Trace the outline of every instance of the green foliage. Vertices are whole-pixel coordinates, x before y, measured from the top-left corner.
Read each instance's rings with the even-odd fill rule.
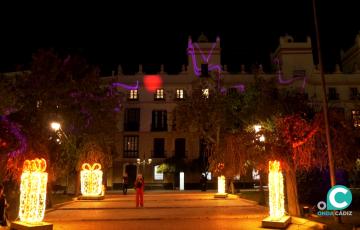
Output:
[[[74,171],[78,162],[81,157],[79,149],[83,149],[87,142],[94,143],[102,149],[102,153],[111,155],[108,146],[118,129],[115,125],[118,115],[114,109],[119,106],[122,96],[108,86],[101,83],[95,67],[88,65],[85,59],[77,55],[62,57],[50,50],[39,50],[33,57],[30,73],[20,76],[16,81],[12,82],[17,101],[21,101],[21,106],[17,106],[11,117],[12,121],[21,125],[22,131],[28,139],[29,149],[21,158],[14,159],[13,165],[20,168],[24,158],[30,157],[31,153],[45,153],[52,179]],[[49,128],[52,121],[58,121],[61,125],[61,130],[56,133]],[[5,103],[0,102],[2,108],[11,107],[15,102]],[[107,165],[112,160],[105,160],[106,157],[101,157]],[[0,81],[0,87],[5,84]],[[12,97],[8,96],[10,102]],[[54,141],[60,139],[59,143]]]

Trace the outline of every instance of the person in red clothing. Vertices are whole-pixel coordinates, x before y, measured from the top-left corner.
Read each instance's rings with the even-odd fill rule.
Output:
[[[136,182],[135,180],[134,186],[136,190],[136,207],[140,207],[139,206],[143,207],[144,205],[143,199],[144,195],[144,180],[142,175],[140,173],[137,177]]]

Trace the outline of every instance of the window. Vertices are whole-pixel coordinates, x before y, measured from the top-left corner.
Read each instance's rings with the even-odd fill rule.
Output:
[[[358,95],[358,89],[356,88],[350,88],[350,100],[354,100],[357,99]]]
[[[227,90],[227,94],[230,95],[237,95],[237,93],[238,93],[236,88],[230,88]]]
[[[158,172],[158,170],[160,166],[161,165],[158,165],[154,166],[154,180],[163,180],[163,174],[162,172]]]
[[[164,158],[165,156],[165,139],[163,138],[154,138],[153,147],[153,158]]]
[[[360,126],[360,110],[353,110],[352,113],[352,118],[354,127],[359,128]]]
[[[129,98],[127,99],[132,100],[138,100],[138,90],[130,90],[129,93]]]
[[[154,131],[167,131],[167,111],[165,110],[156,110],[152,111],[152,123],[151,130]]]
[[[155,100],[164,100],[164,89],[157,89],[155,95]]]
[[[339,95],[336,90],[336,88],[330,87],[329,86],[329,90],[328,93],[329,91],[328,99],[331,100],[339,100]]]
[[[127,108],[126,110],[125,108],[124,126],[124,130],[127,131],[139,131],[140,121],[140,109],[138,108]]]
[[[179,100],[184,99],[184,90],[182,89],[177,89],[176,92],[176,99],[181,99]]]
[[[209,90],[207,87],[206,89],[202,89],[202,93],[205,98],[209,98]]]
[[[124,158],[137,158],[139,155],[139,137],[137,136],[124,136]]]
[[[293,73],[293,77],[305,77],[306,75],[306,70],[300,69],[296,69],[298,70],[294,70]]]
[[[175,141],[175,157],[180,158],[185,158],[186,156],[186,142],[185,138],[176,138]]]
[[[209,76],[208,69],[208,64],[201,64],[201,76],[204,77],[208,77]]]

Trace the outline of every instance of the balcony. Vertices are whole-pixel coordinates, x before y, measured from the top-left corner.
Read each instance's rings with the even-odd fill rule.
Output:
[[[139,156],[139,152],[137,151],[124,150],[123,154],[123,158],[138,158]]]
[[[128,123],[124,123],[124,131],[139,131],[139,129],[140,123],[138,122],[126,122]]]
[[[162,151],[156,151],[152,150],[151,153],[152,158],[166,158],[166,154],[165,151],[160,152]]]
[[[340,98],[339,99],[339,94],[337,93],[333,93],[335,94],[329,94],[328,96],[328,100],[339,100]]]
[[[168,131],[168,129],[167,124],[166,124],[162,126],[156,125],[152,123],[151,126],[151,131],[156,131],[154,132],[159,131]]]
[[[176,158],[188,158],[188,151],[172,151],[173,156]]]

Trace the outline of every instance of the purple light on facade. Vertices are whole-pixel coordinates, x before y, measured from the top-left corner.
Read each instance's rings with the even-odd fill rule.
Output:
[[[306,85],[307,80],[307,76],[293,76],[293,78],[291,79],[285,80],[287,79],[283,79],[283,75],[281,70],[280,67],[280,62],[278,58],[276,58],[275,57],[274,62],[277,67],[277,71],[278,81],[280,84],[287,85],[294,83],[294,82],[299,80],[303,80],[302,87],[302,89],[304,89]]]
[[[121,87],[127,90],[138,90],[139,88],[139,82],[137,79],[136,83],[137,84],[133,86],[118,82],[112,83],[112,87]]]
[[[15,125],[12,121],[11,123],[6,116],[0,116],[0,120],[1,120],[8,126],[11,133],[13,134],[20,144],[19,143],[19,148],[15,150],[8,153],[8,156],[13,158],[25,152],[27,148],[27,141],[25,137],[21,132],[20,129],[16,123]]]
[[[233,87],[237,89],[242,93],[245,91],[245,85],[243,84],[236,84],[238,85],[233,85]]]

